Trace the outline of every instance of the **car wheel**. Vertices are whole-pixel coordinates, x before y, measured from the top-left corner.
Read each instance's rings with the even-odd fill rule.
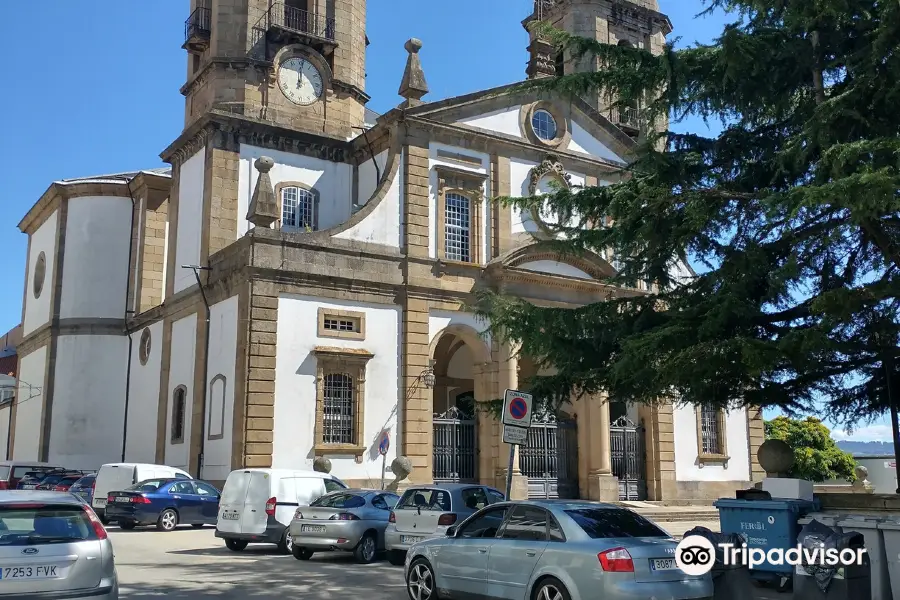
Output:
[[[435,580],[433,571],[428,562],[421,558],[415,560],[410,567],[406,582],[407,591],[410,600],[432,600],[436,598],[435,589]]]
[[[306,548],[294,546],[292,549],[292,555],[298,560],[309,560],[313,556],[314,552]]]
[[[377,544],[375,536],[370,533],[366,533],[354,549],[354,555],[357,562],[364,564],[372,563],[375,559],[377,551]]]
[[[237,552],[243,551],[247,546],[249,542],[239,540],[227,539],[226,538],[225,543],[226,547],[230,550]]]
[[[200,523],[202,524],[192,524],[191,526],[194,528],[199,529],[204,527],[204,524]]]
[[[391,565],[398,566],[403,566],[405,562],[406,554],[404,551],[397,550],[393,550],[388,552],[388,560]]]
[[[137,523],[132,521],[127,522],[123,521],[119,521],[119,528],[123,530],[134,530],[137,525]]]
[[[293,548],[293,541],[292,536],[290,532],[290,528],[286,528],[281,541],[278,545],[278,550],[283,554],[292,554]]]
[[[531,596],[531,600],[571,600],[570,595],[564,585],[558,580],[551,577],[542,580],[535,587]]]
[[[178,516],[175,510],[171,509],[166,509],[159,515],[157,523],[157,529],[161,531],[172,531],[178,526]]]

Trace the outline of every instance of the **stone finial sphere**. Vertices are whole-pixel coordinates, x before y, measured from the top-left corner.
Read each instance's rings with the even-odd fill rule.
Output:
[[[266,156],[262,156],[257,159],[254,164],[256,169],[261,173],[268,173],[274,165],[274,160],[270,157]]]
[[[789,472],[794,463],[794,457],[792,448],[786,442],[776,439],[770,439],[761,444],[757,452],[757,457],[761,467],[765,470],[767,474],[785,474]]]
[[[397,476],[399,480],[405,479],[412,471],[412,464],[409,458],[402,456],[398,456],[391,462],[391,471]]]
[[[404,48],[410,53],[418,53],[423,45],[422,41],[416,38],[411,38],[405,43]]]
[[[330,473],[332,466],[331,461],[327,457],[319,456],[314,460],[313,465],[313,469],[318,472],[326,473]]]

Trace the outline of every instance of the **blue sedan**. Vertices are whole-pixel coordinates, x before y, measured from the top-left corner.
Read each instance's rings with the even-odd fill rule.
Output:
[[[128,530],[138,526],[155,524],[159,531],[171,531],[181,524],[189,524],[196,528],[209,524],[213,525],[217,522],[220,491],[206,482],[195,480],[159,478],[142,481],[122,491],[113,491],[108,494],[105,516],[112,522],[117,523],[120,528]]]

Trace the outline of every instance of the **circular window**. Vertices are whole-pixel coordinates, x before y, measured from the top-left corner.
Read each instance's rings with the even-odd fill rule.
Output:
[[[141,365],[146,365],[150,357],[151,345],[151,332],[149,328],[145,328],[142,332],[139,344],[139,357]]]
[[[540,109],[533,112],[532,119],[532,128],[536,136],[541,139],[547,141],[551,141],[556,138],[558,131],[557,123],[553,116],[547,110]]]
[[[38,256],[35,264],[33,278],[33,292],[35,299],[39,298],[43,288],[46,272],[46,258],[45,254],[42,250]]]

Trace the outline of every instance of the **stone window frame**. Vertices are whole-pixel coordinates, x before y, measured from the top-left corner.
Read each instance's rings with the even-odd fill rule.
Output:
[[[366,451],[365,438],[365,385],[367,364],[375,355],[364,349],[317,347],[313,351],[316,360],[316,396],[313,451],[316,456],[331,455],[353,455],[360,464]],[[353,395],[353,441],[349,444],[324,444],[324,393],[325,375],[344,374],[351,376],[354,384]]]
[[[317,321],[317,336],[321,338],[328,338],[363,341],[366,336],[366,316],[364,312],[351,311],[327,308],[318,308]],[[348,320],[354,323],[354,331],[344,331],[329,329],[325,327],[325,320]]]
[[[172,398],[172,404],[170,430],[170,444],[173,445],[183,444],[185,440],[186,421],[187,411],[187,389],[185,385],[178,385],[173,389]],[[180,418],[180,433],[176,428],[178,421],[176,418],[179,408],[181,413]],[[179,405],[179,392],[180,394],[180,408]]]
[[[283,191],[288,188],[296,188],[301,189],[311,194],[313,198],[312,214],[313,224],[310,231],[319,231],[319,215],[320,193],[316,188],[300,181],[284,181],[277,184],[274,189],[278,204],[278,229],[286,231],[303,231],[299,228],[289,227],[286,230],[283,226]]]
[[[485,196],[484,187],[488,177],[487,173],[481,173],[449,167],[444,165],[436,165],[434,169],[437,175],[437,208],[436,212],[437,256],[439,260],[447,263],[469,265],[481,265],[484,259],[483,239],[484,235],[484,210],[483,206]],[[450,260],[446,258],[446,196],[450,193],[455,193],[470,199],[469,245],[470,251],[469,261]]]
[[[541,100],[530,104],[523,105],[520,111],[519,122],[521,133],[533,144],[551,148],[566,148],[571,140],[571,132],[569,122],[569,112],[561,109],[556,103],[546,100]],[[556,123],[557,129],[556,137],[551,140],[546,140],[537,136],[533,129],[532,122],[535,112],[543,110],[549,113]]]
[[[152,334],[149,328],[145,327],[142,332],[139,342],[139,361],[142,366],[145,366],[149,360],[152,347]]]
[[[695,411],[698,459],[702,462],[716,462],[727,463],[729,459],[727,444],[727,429],[726,425],[727,413],[722,407],[714,407],[716,421],[719,452],[713,453],[705,452],[703,446],[702,416],[703,410],[703,405],[695,405]]]
[[[43,290],[46,277],[46,255],[44,251],[40,251],[36,259],[32,281],[32,289],[34,298],[39,299]]]
[[[219,440],[224,438],[225,426],[225,409],[227,394],[227,378],[222,374],[218,374],[210,380],[209,389],[209,408],[207,422],[207,440]],[[221,415],[218,434],[213,434],[213,403],[218,401],[221,405]],[[213,393],[217,380],[222,382],[221,398],[214,398]]]

